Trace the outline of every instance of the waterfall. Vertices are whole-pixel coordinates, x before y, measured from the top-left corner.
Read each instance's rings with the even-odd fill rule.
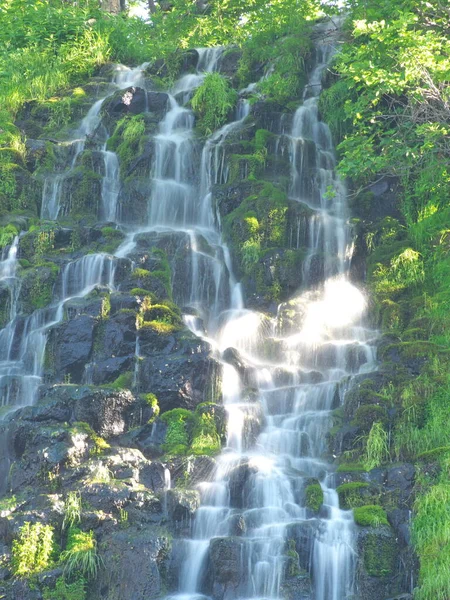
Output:
[[[291,169],[290,198],[312,210],[308,225],[308,251],[303,267],[303,292],[297,300],[305,309],[301,328],[281,334],[280,322],[244,308],[240,287],[233,274],[228,250],[221,239],[219,218],[214,214],[211,197],[212,185],[226,183],[228,175],[224,144],[230,132],[242,126],[251,108],[241,100],[236,112],[236,120],[217,131],[205,142],[200,163],[200,194],[193,190],[191,124],[190,112],[174,98],[184,100],[199,81],[200,74],[185,76],[176,86],[171,109],[160,128],[149,215],[149,228],[174,231],[189,230],[192,256],[192,286],[188,304],[197,307],[204,320],[206,334],[196,318],[189,315],[184,319],[193,332],[211,342],[220,354],[233,347],[250,364],[257,400],[248,401],[240,375],[232,364],[223,363],[223,399],[228,418],[227,449],[218,457],[214,478],[199,485],[202,503],[194,519],[191,537],[180,541],[183,559],[179,575],[179,593],[171,598],[195,598],[208,593],[205,585],[213,539],[232,537],[235,517],[242,518],[246,528],[239,541],[240,560],[231,598],[280,598],[285,569],[288,537],[310,524],[310,567],[316,600],[344,600],[353,594],[355,561],[355,528],[351,511],[341,510],[333,481],[333,467],[326,462],[326,435],[331,427],[339,382],[346,376],[372,368],[373,351],[367,341],[371,336],[361,325],[366,303],[361,293],[350,283],[347,274],[352,251],[344,185],[335,174],[335,161],[329,128],[319,118],[317,106],[321,75],[334,49],[327,45],[317,47],[318,61],[310,76],[301,107],[296,111],[288,138]],[[199,235],[222,250],[217,256],[229,290],[227,307],[202,292],[205,273],[199,278],[198,249],[194,241]],[[305,488],[311,479],[318,481],[325,499],[318,518],[305,505]],[[270,364],[261,353],[262,346],[276,343],[277,349]],[[360,350],[360,364],[351,367],[348,355],[356,345]],[[235,478],[243,472],[248,472],[236,499]],[[210,274],[217,292],[225,283],[217,274]],[[259,430],[251,425],[260,421],[265,425]],[[198,71],[205,58],[201,55]]]
[[[228,183],[227,139],[244,127],[253,110],[246,97],[255,84],[241,91],[233,120],[201,142],[195,134],[195,116],[187,103],[208,72],[220,69],[223,48],[199,49],[196,72],[181,77],[169,92],[169,106],[154,136],[154,159],[148,181],[148,210],[138,228],[128,228],[125,240],[113,256],[103,253],[91,254],[63,263],[54,288],[54,303],[27,316],[19,314],[14,300],[9,324],[0,332],[0,403],[9,408],[33,404],[41,380],[48,332],[63,320],[65,303],[71,298],[86,296],[98,285],[114,291],[118,259],[132,255],[144,233],[155,247],[168,240],[183,253],[183,272],[172,273],[175,300],[184,311],[184,322],[193,334],[209,342],[222,367],[223,381],[222,396],[227,418],[227,441],[209,480],[197,484],[202,499],[188,536],[176,541],[182,558],[178,576],[178,590],[170,599],[189,600],[210,595],[212,550],[223,539],[233,545],[239,556],[232,588],[223,591],[224,599],[282,598],[290,542],[308,536],[306,567],[311,573],[315,600],[350,600],[354,592],[356,545],[352,512],[340,509],[334,481],[334,466],[328,462],[326,436],[332,426],[332,413],[340,401],[340,381],[373,368],[371,333],[364,326],[365,298],[350,281],[351,240],[345,187],[336,175],[335,160],[329,127],[319,119],[318,104],[322,74],[334,50],[331,44],[316,45],[317,62],[311,73],[301,105],[295,112],[289,133],[285,125],[275,132],[278,149],[287,141],[290,164],[289,199],[308,208],[309,217],[298,223],[297,248],[304,226],[307,249],[301,275],[302,286],[289,309],[298,312],[297,326],[285,326],[283,305],[271,316],[246,308],[242,287],[233,270],[232,255],[222,237],[220,214],[213,204],[214,186]],[[43,184],[42,219],[58,218],[64,181],[74,169],[86,142],[99,125],[103,98],[95,101],[73,136],[71,156],[62,172],[50,175]],[[120,171],[117,154],[107,150],[103,139],[98,148],[103,160],[100,220],[117,224]],[[112,80],[112,92],[133,85],[144,85],[142,67],[117,69]],[[0,279],[10,284],[15,278],[20,238],[16,238],[0,261]],[[306,505],[306,489],[313,479],[323,492],[323,506],[315,513]],[[0,434],[0,480],[5,487],[9,462],[5,439]],[[134,382],[139,380],[141,341],[136,335]],[[95,363],[86,364],[84,382],[94,382]],[[165,494],[172,486],[169,470],[164,469]]]

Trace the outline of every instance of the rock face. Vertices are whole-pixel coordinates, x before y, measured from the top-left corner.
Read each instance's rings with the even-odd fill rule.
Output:
[[[148,531],[144,532],[132,528],[126,530],[114,532],[102,538],[102,545],[104,549],[100,555],[107,569],[101,569],[97,578],[90,592],[91,600],[101,600],[107,598],[111,600],[122,600],[126,598],[141,600],[158,597],[164,589],[164,581],[161,574],[165,574],[167,559],[170,552],[170,543],[167,537],[158,537]]]

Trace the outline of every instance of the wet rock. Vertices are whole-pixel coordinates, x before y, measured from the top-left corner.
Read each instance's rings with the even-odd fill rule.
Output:
[[[147,92],[148,112],[154,112],[159,113],[163,112],[168,109],[169,103],[169,97],[167,93],[161,92],[151,91]]]
[[[148,463],[140,468],[139,473],[139,482],[149,489],[155,492],[159,492],[163,491],[166,487],[166,483],[165,468],[161,463],[153,462],[152,463]]]
[[[230,505],[233,508],[244,508],[244,498],[249,486],[249,481],[251,482],[252,476],[257,473],[256,467],[250,465],[248,461],[240,461],[235,467],[230,470],[229,479]]]
[[[227,363],[231,365],[235,368],[239,375],[244,385],[248,386],[252,384],[254,380],[254,370],[242,357],[238,350],[230,347],[223,351],[222,355],[222,359]]]
[[[224,52],[220,58],[219,65],[219,72],[227,77],[231,77],[236,74],[238,67],[239,61],[242,56],[242,52],[239,48],[235,48],[231,47]]]
[[[106,458],[105,461],[108,467],[115,479],[134,479],[135,481],[139,481],[139,473],[147,466],[148,462],[143,455],[138,449],[130,448],[117,448],[113,454],[109,454]]]
[[[244,539],[237,537],[228,537],[226,538],[213,538],[210,543],[210,550],[211,576],[213,584],[213,597],[217,600],[221,600],[226,597],[234,597],[237,589],[242,580],[243,575],[242,570],[242,564],[244,548]]]
[[[106,116],[110,118],[115,118],[123,116],[127,114],[135,115],[144,112],[146,108],[146,98],[147,94],[145,90],[139,87],[132,86],[124,90],[118,91],[104,101],[101,111],[102,116]]]
[[[53,356],[55,372],[62,379],[66,374],[72,383],[80,383],[83,377],[85,364],[89,361],[93,346],[95,321],[92,317],[85,315],[81,316],[59,325],[52,331],[53,338],[52,342],[55,352]]]
[[[311,579],[309,575],[306,572],[302,574],[288,579],[283,582],[280,590],[283,598],[287,600],[313,600],[313,593]]]
[[[97,434],[106,437],[122,434],[128,427],[133,426],[135,416],[133,411],[136,406],[136,399],[129,390],[116,390],[105,388],[94,388],[90,386],[57,385],[50,387],[44,388],[40,401],[41,406],[36,407],[37,414],[42,421],[45,415],[52,418],[53,412],[61,418],[70,409],[70,417],[66,421],[73,422],[80,421],[88,423]],[[32,417],[34,407],[30,409]]]
[[[205,456],[195,456],[191,457],[174,457],[167,461],[166,466],[170,473],[172,485],[188,485],[192,487],[201,482],[211,480],[216,467],[216,462],[213,457]]]
[[[231,516],[229,520],[229,528],[230,534],[232,537],[245,535],[247,528],[245,520],[242,515],[237,514]]]
[[[170,544],[168,536],[156,536],[147,528],[144,532],[132,527],[126,530],[114,532],[102,537],[99,546],[101,559],[107,567],[100,569],[97,577],[90,588],[89,596],[90,600],[125,600],[145,600],[158,597],[162,592],[163,580],[162,576],[170,550]]]
[[[398,592],[398,584],[397,577],[399,570],[399,550],[396,538],[391,528],[387,526],[382,526],[375,528],[361,528],[358,533],[357,545],[358,549],[357,572],[357,584],[361,600],[372,600],[376,598],[387,598]]]
[[[200,496],[197,490],[190,490],[172,489],[167,491],[167,508],[169,519],[178,522],[189,522],[193,517],[200,504]]]
[[[141,346],[142,353],[147,356],[141,361],[138,377],[140,389],[155,394],[162,412],[180,407],[191,409],[195,408],[198,404],[209,400],[211,392],[210,385],[215,379],[215,374],[219,367],[215,360],[210,356],[210,346],[189,333],[181,331],[169,336],[151,334],[144,338],[139,339],[144,341]]]

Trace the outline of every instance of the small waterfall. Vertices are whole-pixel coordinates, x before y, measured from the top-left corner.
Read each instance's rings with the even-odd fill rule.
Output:
[[[95,131],[101,122],[100,111],[105,100],[116,91],[127,87],[144,85],[144,79],[143,72],[148,62],[133,69],[121,66],[116,67],[111,82],[111,94],[99,99],[92,105],[69,141],[71,145],[71,158],[61,173],[53,173],[46,177],[44,181],[42,198],[41,219],[56,220],[60,212],[60,203],[64,182],[76,166],[79,155],[84,151],[88,139]],[[115,221],[117,209],[117,200],[119,192],[119,168],[117,156],[112,152],[106,151],[106,141],[100,151],[103,155],[104,167],[104,176],[102,182],[102,204],[100,217],[106,221]]]
[[[102,188],[101,192],[102,204],[102,210],[101,219],[105,221],[116,222],[118,198],[120,189],[120,183],[119,176],[120,170],[118,158],[115,152],[109,151],[106,150],[106,144],[102,152],[104,163],[104,175],[102,181]]]
[[[110,255],[104,254],[88,254],[77,260],[68,263],[62,270],[60,277],[61,299],[65,300],[71,297],[87,295],[95,286],[100,285],[113,289],[113,283],[116,264],[116,259]]]

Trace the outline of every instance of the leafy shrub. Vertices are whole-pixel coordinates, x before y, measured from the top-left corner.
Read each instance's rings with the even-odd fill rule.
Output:
[[[230,85],[228,81],[220,73],[213,72],[206,75],[202,84],[196,91],[191,101],[192,107],[199,118],[199,126],[203,133],[209,135],[225,123],[227,117],[237,100],[237,94]]]
[[[52,590],[46,586],[43,591],[43,600],[86,600],[86,581],[82,578],[77,578],[73,583],[67,583],[63,575],[56,580],[55,588]]]
[[[12,543],[12,567],[14,575],[18,577],[27,577],[40,572],[50,567],[55,549],[54,536],[54,530],[50,525],[46,525],[39,522],[32,524],[28,521],[20,528],[18,536]]]

